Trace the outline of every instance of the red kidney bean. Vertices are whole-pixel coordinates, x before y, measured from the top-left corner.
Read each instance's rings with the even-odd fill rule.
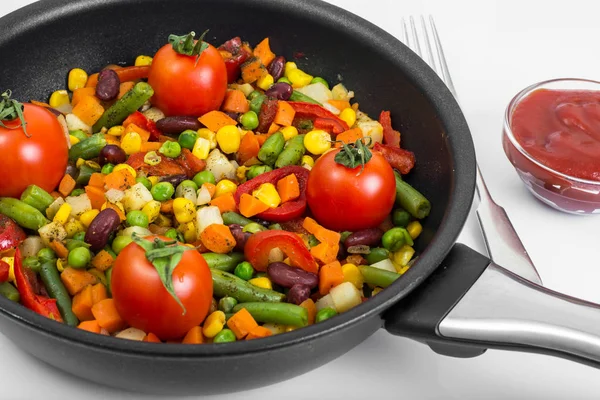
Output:
[[[311,294],[311,288],[305,285],[299,284],[294,284],[290,289],[287,295],[288,302],[298,305],[309,298]]]
[[[271,98],[267,98],[263,103],[260,110],[259,117],[259,125],[257,128],[257,132],[266,133],[273,122],[275,118],[278,108],[278,100]]]
[[[65,173],[76,179],[79,173],[79,169],[77,167],[74,163],[68,163],[66,168]]]
[[[176,175],[170,175],[164,176],[160,178],[160,182],[168,182],[172,184],[175,188],[182,182],[188,178],[189,177],[185,174],[178,174]]]
[[[299,268],[290,266],[282,262],[275,262],[270,264],[267,269],[267,274],[273,283],[286,288],[290,288],[295,285],[298,284],[304,285],[312,289],[318,285],[318,279],[317,275],[305,271]]]
[[[86,243],[91,245],[90,249],[95,252],[102,250],[108,242],[110,235],[117,230],[121,222],[120,218],[116,211],[108,207],[107,209],[103,210],[94,218],[89,226],[84,239]]]
[[[98,76],[98,82],[96,88],[96,95],[100,100],[104,101],[108,101],[113,100],[118,96],[120,89],[120,78],[114,70],[110,69],[101,70]]]
[[[176,135],[186,130],[197,130],[203,127],[202,126],[196,117],[182,116],[169,116],[171,117],[166,117],[157,121],[156,124],[157,129],[163,133],[169,135]]]
[[[380,242],[383,235],[383,231],[378,228],[371,228],[362,230],[353,233],[345,240],[344,245],[347,249],[350,247],[362,245],[369,246],[376,246]]]
[[[277,98],[278,100],[282,100],[287,101],[291,97],[293,90],[292,86],[287,83],[283,82],[279,82],[271,86],[265,93],[269,97]]]
[[[239,118],[241,114],[236,112],[226,111],[228,112],[225,112],[228,116],[236,121],[238,121]]]
[[[99,164],[102,166],[106,164],[106,163],[110,163],[114,165],[120,164],[125,162],[127,158],[125,151],[120,147],[116,145],[110,144],[103,147],[101,151],[99,157]]]
[[[284,56],[278,56],[269,64],[268,68],[268,72],[272,75],[275,82],[282,77],[284,73],[286,60]]]
[[[233,236],[236,241],[236,245],[233,251],[243,252],[245,247],[246,242],[251,235],[251,233],[247,232],[243,232],[243,227],[237,224],[228,225]]]

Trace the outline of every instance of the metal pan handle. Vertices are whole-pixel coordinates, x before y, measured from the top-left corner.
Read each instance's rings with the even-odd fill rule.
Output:
[[[405,301],[400,302],[385,314],[385,328],[392,333],[409,337],[427,344],[436,352],[450,356],[469,357],[481,354],[488,348],[504,349],[549,354],[600,368],[600,305],[574,298],[552,291],[528,281],[491,262],[485,257],[463,245],[457,244],[431,278]]]

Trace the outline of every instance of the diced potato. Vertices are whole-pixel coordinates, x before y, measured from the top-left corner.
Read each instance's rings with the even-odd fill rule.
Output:
[[[236,180],[236,167],[217,149],[213,149],[206,160],[206,169],[213,173],[217,182],[223,179]]]
[[[342,83],[340,83],[336,85],[331,89],[332,96],[334,100],[350,101],[354,96],[354,92],[350,91],[348,91]]]
[[[350,282],[345,282],[331,289],[329,294],[332,298],[336,310],[340,313],[344,312],[362,303],[361,292]]]
[[[116,334],[115,337],[121,338],[122,339],[126,339],[138,341],[142,341],[146,335],[146,333],[136,328],[130,327]]]
[[[105,197],[109,202],[114,203],[122,201],[125,196],[125,192],[117,189],[113,189],[111,188],[105,193]]]
[[[373,121],[362,121],[356,123],[357,127],[361,129],[364,137],[370,136],[372,138],[370,145],[371,148],[375,143],[382,143],[383,139],[383,128],[381,124],[377,121],[371,120]]]
[[[151,192],[141,183],[137,183],[137,184],[126,190],[122,202],[126,212],[134,210],[140,210],[149,202],[153,200]]]
[[[66,203],[67,203],[72,207],[70,215],[75,218],[79,217],[83,213],[92,209],[91,201],[86,193],[84,193],[78,196],[69,196],[65,198]]]
[[[52,220],[60,208],[65,202],[65,201],[62,197],[58,197],[50,205],[46,210],[46,215],[48,219]]]
[[[319,311],[324,308],[331,308],[335,310],[336,310],[336,307],[332,297],[331,294],[327,294],[321,298],[315,303],[317,311]]]
[[[92,127],[86,124],[78,117],[74,114],[67,114],[65,118],[67,126],[69,131],[82,130],[87,133],[92,134]]]
[[[371,265],[371,267],[372,267],[396,273],[396,270],[394,265],[392,261],[388,258],[380,261]]]
[[[165,118],[165,114],[159,109],[155,107],[152,107],[147,110],[143,112],[143,115],[150,120],[154,122],[156,122],[164,118]]]
[[[197,234],[198,240],[205,228],[212,224],[223,224],[223,220],[219,208],[215,206],[209,206],[207,207],[203,207],[197,210],[196,216],[197,224]]]
[[[301,88],[295,90],[321,103],[325,106],[328,100],[333,99],[332,93],[321,81],[316,83],[310,84]]]
[[[67,238],[67,232],[61,223],[57,222],[52,222],[40,228],[38,232],[43,241],[46,246],[49,246],[50,242],[54,240],[62,241]]]

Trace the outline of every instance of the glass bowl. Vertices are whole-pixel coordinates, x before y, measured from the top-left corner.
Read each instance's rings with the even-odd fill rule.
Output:
[[[594,168],[593,174],[599,177],[598,181],[585,179],[560,172],[548,166],[548,161],[544,162],[530,154],[516,138],[513,131],[513,116],[518,106],[531,94],[541,89],[545,89],[565,91],[583,91],[597,92],[600,100],[600,82],[581,79],[566,78],[546,81],[529,86],[517,94],[510,102],[505,113],[502,142],[505,153],[526,186],[534,196],[543,202],[558,210],[573,214],[589,214],[600,213],[600,156],[599,154],[597,172]],[[553,149],[549,149],[547,153],[552,154]],[[597,134],[600,138],[600,130]]]

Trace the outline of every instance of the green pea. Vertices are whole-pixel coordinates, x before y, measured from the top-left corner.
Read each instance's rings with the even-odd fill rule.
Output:
[[[138,176],[137,178],[136,176],[136,183],[141,183],[149,190],[151,190],[153,185],[152,186],[152,182],[147,178],[142,176]]]
[[[181,153],[181,146],[178,142],[170,141],[165,141],[159,150],[159,152],[167,157],[171,158],[175,158],[179,156]]]
[[[226,328],[217,333],[213,339],[213,343],[223,343],[234,342],[236,341],[236,337],[234,333],[229,329]]]
[[[178,232],[175,228],[171,228],[165,232],[164,235],[169,238],[174,240],[178,239]]]
[[[252,100],[257,97],[263,94],[259,91],[255,90],[253,90],[247,97],[248,100]]]
[[[308,236],[308,244],[311,248],[316,246],[320,244],[320,241],[312,234]]]
[[[88,265],[91,260],[91,252],[85,247],[77,247],[69,252],[67,260],[69,265],[74,268],[84,268]]]
[[[395,226],[400,227],[406,227],[409,223],[411,219],[411,215],[406,210],[400,209],[396,209],[392,214],[392,221]]]
[[[254,273],[254,269],[250,263],[246,261],[244,261],[237,265],[234,271],[234,274],[241,279],[242,279],[246,281],[251,280]]]
[[[85,232],[77,232],[77,233],[73,235],[72,239],[77,240],[84,241],[85,239]],[[39,255],[38,256],[39,258]]]
[[[43,248],[38,251],[37,256],[42,262],[45,261],[56,260],[57,258],[56,254],[55,253],[52,249],[48,248]]]
[[[175,191],[173,185],[169,182],[160,182],[155,185],[150,190],[154,200],[161,201],[165,201],[170,199],[173,195]]]
[[[33,256],[29,256],[24,258],[22,262],[23,266],[24,266],[37,273],[41,270],[41,265],[42,265],[38,257]]]
[[[84,247],[89,248],[90,246],[90,244],[86,243],[87,242],[81,240],[67,239],[66,246],[69,251],[70,251],[78,247]]]
[[[198,138],[198,134],[196,131],[192,130],[186,130],[180,134],[178,140],[179,145],[183,148],[188,148],[186,149],[192,150]]]
[[[115,166],[113,164],[109,163],[108,163],[104,165],[101,170],[101,173],[106,175],[110,174],[113,171]]]
[[[244,232],[248,232],[253,234],[258,232],[267,230],[265,227],[255,222],[251,222],[243,227],[242,231]]]
[[[81,188],[76,188],[78,189],[74,189],[68,196],[75,197],[79,196],[85,193],[85,190]]]
[[[132,210],[127,213],[126,218],[126,222],[128,226],[138,226],[143,228],[147,228],[149,224],[149,220],[148,216],[144,212],[137,210]]]
[[[178,185],[178,189],[179,187],[183,188],[186,187],[190,187],[194,189],[194,191],[197,191],[199,188],[197,184],[192,180],[184,180]]]
[[[193,181],[199,188],[205,183],[207,183],[216,184],[216,180],[215,177],[211,171],[205,170],[198,173],[193,177]]]
[[[320,77],[314,77],[311,81],[310,83],[312,84],[317,83],[321,83],[329,89],[329,85],[327,81],[324,79]]]
[[[320,322],[330,318],[336,315],[337,315],[337,311],[332,308],[328,307],[327,307],[318,311],[315,317],[315,322]]]
[[[288,83],[286,84],[292,85],[292,82],[287,78],[283,76],[277,80],[278,83],[282,82],[284,83]]]
[[[118,236],[113,239],[112,246],[111,246],[114,253],[118,255],[126,246],[130,244],[134,240],[129,236]]]
[[[282,230],[282,226],[278,223],[273,224],[269,225],[268,229],[271,230]]]
[[[265,100],[267,96],[262,93],[258,92],[258,94],[253,97],[250,101],[250,110],[254,111],[257,115],[260,114],[261,107]]]
[[[69,131],[69,135],[77,138],[81,141],[82,141],[88,138],[88,135],[82,130],[75,130],[73,131]]]
[[[259,124],[259,121],[257,113],[251,110],[242,115],[240,118],[240,121],[244,128],[244,129],[249,130],[253,130],[257,128]]]
[[[224,296],[226,297],[221,298],[218,303],[218,309],[224,312],[224,313],[228,313],[232,312],[233,308],[238,304],[238,302],[235,298],[228,296]]]
[[[246,173],[246,176],[248,180],[252,179],[264,173],[272,171],[271,167],[267,165],[254,165],[250,167]]]
[[[389,258],[390,254],[388,250],[387,249],[378,247],[379,248],[372,248],[370,249],[370,253],[364,256],[367,261],[369,265],[371,265],[383,260]]]
[[[382,238],[382,244],[384,248],[391,252],[394,252],[400,249],[404,244],[413,245],[413,241],[408,232],[405,228],[395,227],[385,232]]]

